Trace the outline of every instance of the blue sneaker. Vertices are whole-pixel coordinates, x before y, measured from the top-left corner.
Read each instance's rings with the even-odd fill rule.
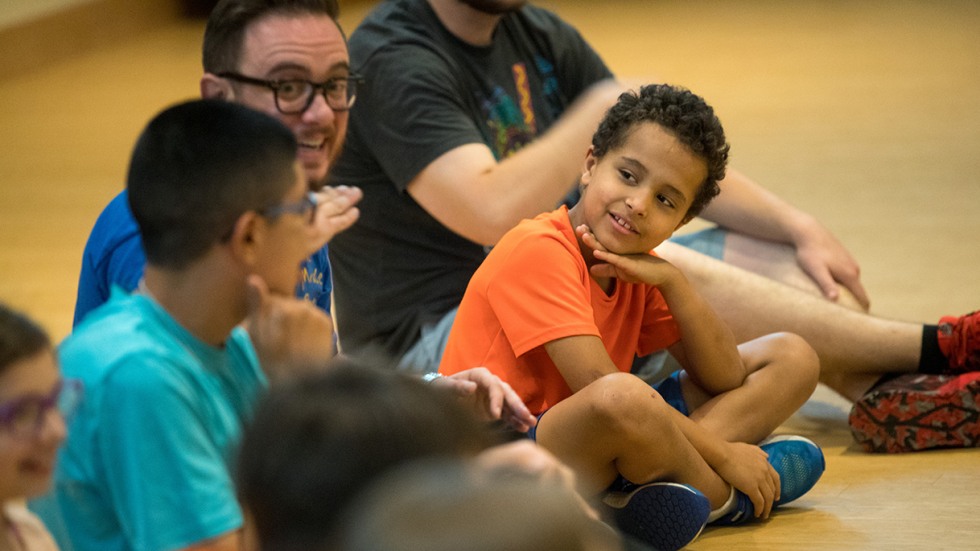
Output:
[[[810,490],[820,478],[825,468],[825,461],[822,451],[813,441],[800,436],[782,435],[768,438],[760,443],[760,448],[768,454],[768,460],[779,475],[781,488],[780,495],[774,505],[784,505],[797,499]]]
[[[768,453],[768,460],[780,477],[780,495],[773,506],[784,505],[802,496],[814,486],[821,476],[825,468],[824,457],[819,447],[808,439],[798,436],[783,435],[769,438],[761,442],[759,447]],[[710,523],[719,526],[744,524],[754,519],[754,506],[746,494],[736,490],[734,507],[731,511]]]
[[[708,499],[698,490],[683,484],[664,482],[657,482],[639,486],[627,492],[609,492],[602,500],[610,509],[618,527],[624,532],[661,551],[671,551],[680,549],[692,542],[699,536],[705,525],[710,511]]]
[[[731,511],[711,522],[712,526],[727,526],[744,524],[756,518],[754,515],[754,506],[749,497],[741,491],[735,490],[735,499],[734,506]]]

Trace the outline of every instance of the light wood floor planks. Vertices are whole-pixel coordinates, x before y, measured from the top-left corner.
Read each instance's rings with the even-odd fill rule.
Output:
[[[933,322],[942,314],[964,312],[980,306],[980,4],[968,1],[830,1],[786,2],[760,0],[685,2],[551,0],[545,3],[577,25],[619,76],[684,84],[707,98],[717,108],[733,143],[733,165],[816,216],[836,232],[861,262],[875,313],[888,317]],[[81,252],[90,227],[104,204],[121,189],[130,147],[143,124],[163,106],[197,95],[202,22],[173,25],[0,82],[0,300],[28,311],[60,339],[69,332]],[[812,492],[762,525],[707,531],[691,549],[980,549],[980,450],[943,451],[901,456],[870,456],[853,449],[844,421],[847,405],[822,388],[784,430],[807,434],[825,447],[827,474]],[[371,2],[342,2],[345,27],[351,31]]]

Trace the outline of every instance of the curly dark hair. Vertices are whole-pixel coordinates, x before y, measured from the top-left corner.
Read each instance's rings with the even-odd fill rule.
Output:
[[[726,142],[723,128],[713,109],[702,98],[686,89],[666,84],[641,86],[639,93],[629,91],[620,95],[617,102],[605,115],[592,139],[593,155],[599,159],[611,150],[622,146],[632,129],[641,122],[655,122],[669,132],[705,161],[707,166],[707,175],[689,209],[687,215],[692,218],[698,215],[720,191],[718,181],[724,178],[730,145]]]

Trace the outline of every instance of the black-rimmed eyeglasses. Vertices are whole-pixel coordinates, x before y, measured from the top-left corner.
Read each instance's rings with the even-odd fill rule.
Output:
[[[294,202],[285,202],[258,210],[257,212],[261,215],[268,218],[275,218],[284,214],[288,213],[307,216],[307,224],[313,224],[318,203],[317,194],[311,191],[306,193],[301,200]]]
[[[239,82],[268,88],[273,91],[277,109],[283,114],[299,114],[305,112],[312,103],[317,93],[322,94],[330,108],[335,111],[345,111],[351,108],[355,102],[357,86],[363,83],[363,78],[357,75],[352,75],[342,78],[333,78],[321,83],[300,79],[268,80],[243,75],[233,72],[220,72],[217,76]]]

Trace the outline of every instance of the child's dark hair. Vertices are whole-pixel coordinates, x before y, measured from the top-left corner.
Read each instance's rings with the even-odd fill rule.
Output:
[[[243,435],[236,475],[239,499],[251,515],[263,549],[317,549],[335,535],[343,510],[369,483],[390,469],[417,458],[467,457],[496,442],[486,427],[449,392],[445,392],[412,376],[397,372],[384,361],[369,363],[362,359],[337,358],[325,372],[274,387],[261,401],[253,420]]]
[[[297,174],[295,168],[297,145],[292,132],[276,119],[238,104],[215,100],[196,100],[170,107],[153,119],[142,133],[133,151],[127,178],[128,200],[140,230],[148,263],[158,267],[181,269],[229,236],[237,219],[245,212],[276,205],[296,183]]]
[[[0,303],[0,373],[4,372],[9,367],[21,360],[33,357],[43,351],[51,349],[51,343],[45,331],[30,319]]]
[[[652,122],[658,124],[684,144],[695,154],[705,160],[707,167],[707,175],[690,206],[687,215],[692,218],[698,215],[720,191],[718,181],[724,178],[729,150],[721,123],[710,106],[700,97],[686,89],[665,84],[642,86],[638,94],[631,90],[622,94],[615,105],[605,115],[592,139],[593,155],[599,159],[610,151],[623,145],[630,132],[641,122]]]

